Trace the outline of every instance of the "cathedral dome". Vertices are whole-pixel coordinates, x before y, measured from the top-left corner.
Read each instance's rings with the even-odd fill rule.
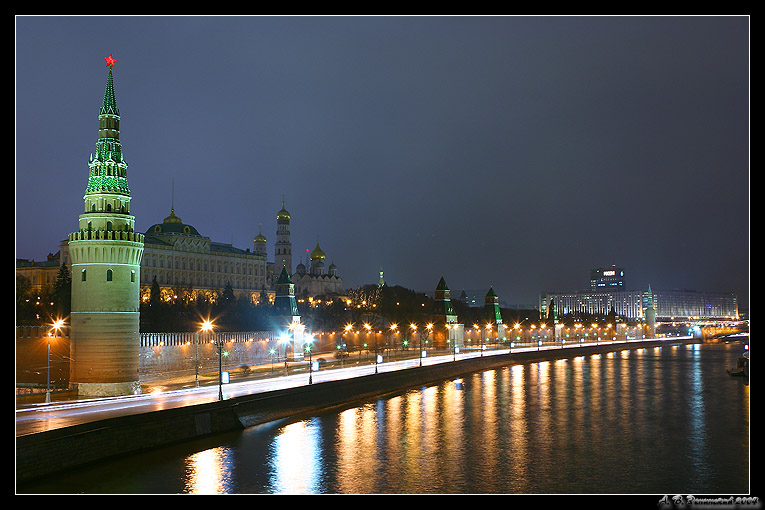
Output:
[[[262,235],[262,231],[259,227],[259,232],[257,236],[256,235],[253,241],[256,243],[260,242],[265,243],[267,242],[267,239]]]
[[[326,257],[324,253],[321,249],[319,245],[318,240],[317,243],[316,247],[310,255],[311,260],[321,260],[323,261]]]

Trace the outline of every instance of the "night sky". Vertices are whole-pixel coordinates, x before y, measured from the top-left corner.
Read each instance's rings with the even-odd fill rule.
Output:
[[[98,114],[108,73],[104,56],[115,56],[114,81],[136,229],[143,232],[171,212],[212,240],[250,249],[260,223],[268,242],[268,260],[273,260],[277,213],[284,195],[290,213],[294,266],[320,241],[329,263],[334,262],[347,288],[376,282],[381,267],[388,283],[431,293],[443,274],[455,298],[461,290],[493,287],[506,304],[536,304],[541,291],[566,292],[589,287],[589,269],[613,264],[625,268],[628,289],[679,289],[736,293],[745,309],[749,302],[749,17],[16,17],[16,257],[43,261],[76,228],[88,175],[87,161],[97,142]]]

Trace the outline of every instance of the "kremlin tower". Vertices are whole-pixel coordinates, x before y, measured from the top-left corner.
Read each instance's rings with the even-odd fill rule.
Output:
[[[116,104],[112,72],[115,61],[111,55],[106,58],[109,69],[103,102],[99,114],[99,127],[95,153],[89,160],[89,175],[84,196],[84,212],[79,217],[79,231],[70,234],[68,243],[72,265],[71,358],[70,381],[82,396],[114,396],[140,393],[139,372],[139,306],[140,266],[144,245],[144,235],[134,231],[135,218],[130,213],[130,192],[127,181],[127,164],[123,158],[119,135],[119,111]]]

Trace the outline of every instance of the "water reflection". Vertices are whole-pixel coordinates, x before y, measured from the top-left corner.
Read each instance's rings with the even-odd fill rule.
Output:
[[[323,492],[345,493],[556,492],[608,492],[607,487],[661,491],[665,471],[679,470],[676,449],[687,439],[687,452],[678,456],[692,469],[695,487],[709,482],[707,422],[704,386],[698,347],[678,353],[675,347],[669,351],[641,349],[514,366],[477,373],[461,379],[412,390],[401,395],[282,427],[271,443],[268,456],[270,478],[266,492],[301,494]],[[223,462],[225,451],[210,450],[193,459],[198,474],[191,482],[195,492],[221,492],[230,473],[213,462]],[[668,353],[673,361],[660,359]]]
[[[375,469],[378,462],[377,451],[377,409],[370,405],[366,405],[358,408],[349,409],[340,413],[335,434],[335,449],[337,453],[337,476],[339,492],[346,493],[359,492],[366,493],[375,492]]]
[[[199,452],[190,456],[186,460],[185,492],[192,494],[223,494],[229,492],[232,466],[229,457],[230,453],[228,448],[218,447]]]
[[[275,437],[271,447],[269,467],[271,474],[270,486],[275,493],[298,494],[310,494],[316,492],[319,487],[319,478],[321,474],[321,445],[319,439],[319,420],[315,419],[293,423],[282,428],[280,434]]]

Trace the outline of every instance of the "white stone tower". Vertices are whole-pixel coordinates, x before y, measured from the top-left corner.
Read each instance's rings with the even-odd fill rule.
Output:
[[[130,192],[127,181],[127,164],[123,158],[119,135],[119,111],[116,105],[112,72],[115,60],[110,56],[106,59],[109,70],[104,98],[99,114],[99,128],[95,154],[91,156],[89,163],[89,176],[84,198],[84,212],[79,217],[79,231],[69,234],[69,249],[72,262],[71,343],[70,381],[82,396],[114,396],[140,393],[139,372],[139,306],[140,264],[144,246],[144,235],[134,231],[135,217],[130,215]]]

